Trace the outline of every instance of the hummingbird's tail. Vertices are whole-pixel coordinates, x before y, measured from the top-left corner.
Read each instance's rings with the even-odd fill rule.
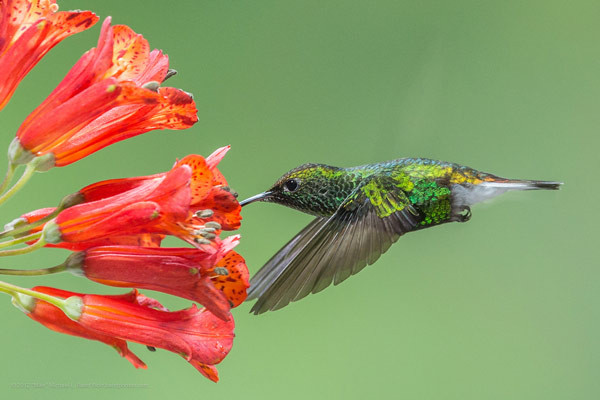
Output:
[[[515,180],[499,178],[482,182],[478,184],[457,184],[452,187],[453,201],[453,205],[460,207],[469,206],[492,198],[511,190],[558,190],[563,183],[555,181],[523,180]]]

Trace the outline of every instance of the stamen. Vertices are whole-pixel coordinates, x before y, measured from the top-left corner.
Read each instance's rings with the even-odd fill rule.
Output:
[[[214,229],[213,231],[214,233],[214,230],[221,230],[222,226],[217,222],[213,221],[208,221],[210,222],[205,223],[205,228],[212,229],[210,228]]]
[[[214,211],[210,209],[206,209],[204,210],[200,210],[195,213],[195,216],[202,219],[209,218],[213,216],[214,215]]]

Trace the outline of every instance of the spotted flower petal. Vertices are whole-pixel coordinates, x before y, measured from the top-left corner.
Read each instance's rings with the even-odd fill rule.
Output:
[[[87,29],[96,23],[98,18],[93,12],[84,11],[57,12],[58,6],[55,0],[2,0],[0,4],[0,72],[0,110],[7,104],[19,83],[36,64],[56,45],[69,36]]]

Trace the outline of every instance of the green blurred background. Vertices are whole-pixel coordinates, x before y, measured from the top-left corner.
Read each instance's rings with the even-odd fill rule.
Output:
[[[138,371],[105,345],[54,333],[26,318],[4,298],[2,331],[0,390],[3,398],[157,398],[248,399],[391,398],[422,399],[597,399],[600,395],[598,212],[600,61],[599,1],[241,1],[61,1],[61,9],[91,9],[103,17],[112,15],[115,24],[127,24],[169,55],[179,74],[167,83],[194,93],[201,122],[186,132],[153,132],[107,148],[71,166],[37,175],[25,190],[3,207],[2,223],[33,208],[55,205],[61,197],[97,180],[156,173],[168,169],[176,158],[192,152],[207,155],[220,145],[233,145],[220,168],[242,198],[262,191],[285,171],[308,161],[348,166],[409,156],[428,157],[461,163],[507,177],[565,181],[562,191],[510,193],[492,203],[475,206],[469,224],[450,224],[406,235],[373,266],[342,284],[276,312],[252,317],[249,303],[235,310],[237,336],[233,350],[219,367],[221,382],[212,385],[177,355],[164,351],[148,352],[143,345],[131,345],[150,368]],[[0,117],[6,147],[22,120],[55,86],[81,54],[96,43],[99,25],[60,44],[27,76]],[[245,209],[240,250],[252,273],[311,219],[306,215],[270,204],[255,204]],[[25,286],[50,285],[72,290],[102,293],[122,293],[70,275],[8,280]],[[62,262],[68,252],[48,248],[28,256],[2,260],[2,267],[44,267]],[[158,295],[170,308],[186,307],[190,302]],[[39,388],[21,388],[26,383],[39,384]],[[109,387],[75,388],[86,384]],[[142,386],[118,389],[119,384]]]

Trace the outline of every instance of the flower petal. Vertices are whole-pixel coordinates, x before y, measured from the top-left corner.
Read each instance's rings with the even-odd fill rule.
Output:
[[[135,355],[128,347],[126,341],[109,335],[102,334],[84,327],[69,318],[58,308],[44,301],[36,300],[35,307],[27,316],[40,323],[48,328],[57,332],[102,342],[116,349],[119,354],[130,362],[136,368],[147,368],[146,364]],[[33,290],[43,293],[62,298],[74,296],[79,294],[46,287],[34,287]]]
[[[106,77],[114,77],[122,81],[126,80],[130,80],[141,86],[147,82],[137,82],[136,78],[141,75],[145,71],[149,56],[150,51],[148,41],[140,34],[135,33],[131,28],[125,25],[115,25],[113,28],[113,37],[114,43],[112,67],[106,71]]]
[[[213,282],[216,288],[222,291],[231,303],[232,307],[236,307],[245,301],[247,295],[246,291],[249,287],[249,273],[245,261],[241,255],[234,251],[230,251],[227,255],[216,264],[216,267],[226,269],[228,273],[227,275],[215,275],[213,278]]]

